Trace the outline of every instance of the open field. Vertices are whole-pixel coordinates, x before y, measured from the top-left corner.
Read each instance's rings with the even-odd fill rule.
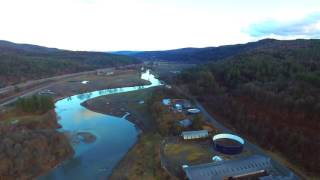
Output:
[[[193,67],[196,64],[184,63],[169,62],[163,61],[156,61],[152,63],[149,63],[148,66],[149,67],[154,71],[160,76],[163,77],[169,75],[175,75],[180,72],[184,69]]]
[[[135,70],[116,70],[113,75],[107,75],[109,76],[104,75],[100,76],[95,74],[84,75],[62,81],[47,88],[48,89],[55,93],[54,97],[57,98],[65,97],[77,94],[93,91],[111,88],[124,87],[142,85],[150,84],[148,83],[150,82],[140,79],[140,73]],[[82,81],[88,81],[88,84],[83,84]]]
[[[83,105],[87,108],[93,111],[120,117],[124,116],[127,112],[131,114],[125,118],[134,123],[141,129],[144,131],[155,131],[156,125],[151,119],[150,114],[148,111],[148,107],[147,101],[150,97],[155,89],[159,87],[155,87],[153,88],[145,89],[126,93],[107,95],[108,96],[103,96],[86,101]]]
[[[113,172],[112,177],[111,175],[110,180],[122,180],[126,179],[139,180],[160,180],[164,179],[168,180],[172,179],[175,180],[176,178],[171,177],[162,169],[160,161],[159,152],[159,147],[161,142],[163,138],[161,135],[152,133],[147,133],[141,135],[139,142],[132,148],[124,158],[118,165]]]
[[[209,148],[205,148],[196,143],[192,143],[182,142],[180,143],[168,143],[164,145],[164,154],[167,156],[172,158],[173,159],[182,159],[184,160],[186,164],[192,164],[201,162],[201,159],[203,162],[203,160],[208,162],[210,160],[212,152],[209,151]],[[180,157],[183,156],[185,157]]]

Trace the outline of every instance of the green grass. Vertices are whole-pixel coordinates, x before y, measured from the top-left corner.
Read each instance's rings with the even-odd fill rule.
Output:
[[[170,179],[161,167],[159,156],[159,152],[158,150],[161,142],[163,138],[158,134],[149,133],[147,134],[143,134],[140,139],[138,144],[135,145],[129,152],[124,159],[123,159],[115,170],[109,180],[123,179],[140,180],[155,180]]]
[[[206,148],[204,148],[196,144],[189,143],[185,143],[177,144],[169,143],[165,145],[164,150],[165,155],[169,158],[175,161],[180,162],[185,162],[185,159],[188,163],[192,164],[198,162],[204,161],[208,161],[211,159],[212,153]]]

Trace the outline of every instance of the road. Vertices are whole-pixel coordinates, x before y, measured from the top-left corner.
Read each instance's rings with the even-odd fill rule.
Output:
[[[83,75],[95,73],[99,70],[109,70],[114,68],[106,68],[102,69],[99,69],[90,71],[86,71],[77,73],[68,74],[56,76],[51,77],[37,80],[31,80],[17,85],[21,90],[22,88],[21,92],[15,93],[14,94],[0,100],[0,110],[6,105],[7,105],[15,101],[20,97],[30,96],[31,95],[37,92],[47,88],[63,80]],[[2,88],[0,89],[0,93],[6,93],[14,91],[14,87],[16,86],[7,86],[9,87]],[[122,67],[127,67],[125,66],[124,66]]]

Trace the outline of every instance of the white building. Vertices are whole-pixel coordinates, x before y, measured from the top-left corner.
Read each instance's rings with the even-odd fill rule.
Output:
[[[205,138],[209,136],[208,131],[206,130],[200,130],[196,131],[183,131],[181,135],[182,135],[183,139],[187,140],[190,139],[196,139]]]

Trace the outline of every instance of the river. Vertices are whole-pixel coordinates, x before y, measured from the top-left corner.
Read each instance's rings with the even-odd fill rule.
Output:
[[[104,179],[112,174],[112,170],[128,151],[136,142],[140,131],[134,124],[124,119],[117,117],[102,114],[91,111],[82,106],[81,103],[87,100],[97,97],[105,95],[135,91],[161,85],[159,80],[147,70],[147,71],[141,74],[141,79],[147,80],[151,82],[151,85],[118,88],[108,89],[76,95],[60,100],[55,103],[55,110],[59,118],[59,124],[63,127],[58,131],[74,134],[81,132],[88,132],[96,136],[96,140],[92,143],[86,143],[81,141],[76,143],[71,143],[75,151],[75,155],[70,159],[64,162],[47,174],[39,178],[40,180],[63,179],[75,179],[79,180],[86,179]]]

